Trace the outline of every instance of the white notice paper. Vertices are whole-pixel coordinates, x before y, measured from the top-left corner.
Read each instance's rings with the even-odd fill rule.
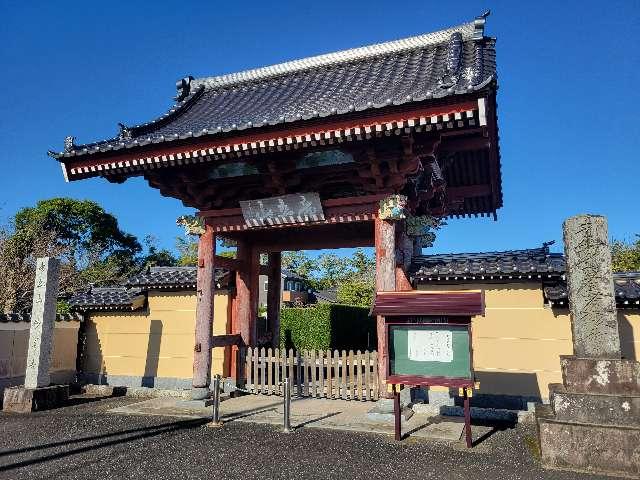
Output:
[[[408,354],[409,360],[416,361],[433,361],[450,363],[453,359],[452,336],[452,331],[413,330],[408,330]]]

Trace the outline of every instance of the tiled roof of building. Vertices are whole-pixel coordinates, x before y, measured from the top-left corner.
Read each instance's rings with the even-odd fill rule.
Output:
[[[565,272],[565,262],[562,253],[550,253],[549,248],[550,243],[534,249],[516,250],[493,252],[425,255],[414,257],[410,270],[411,277],[418,283],[434,281],[470,280],[477,279],[530,278],[534,276],[540,278],[561,277]]]
[[[640,272],[632,272],[628,273],[613,273],[616,301],[618,307],[636,308],[640,308]],[[566,283],[559,283],[555,285],[544,287],[544,293],[546,298],[554,305],[562,306],[567,304],[568,291]]]
[[[284,278],[296,280],[305,281],[305,279],[301,276],[292,270],[286,269],[282,268],[284,269],[281,269],[281,276]]]
[[[0,313],[0,323],[9,323],[30,322],[31,318],[31,313]],[[69,314],[56,314],[56,321],[80,321],[82,316],[74,312]]]
[[[150,267],[146,270],[138,274],[131,277],[124,282],[124,285],[131,287],[141,287],[145,289],[158,288],[182,289],[195,290],[196,286],[197,269],[193,266],[185,266],[181,267]],[[219,288],[227,283],[228,277],[227,270],[215,269],[215,278]]]
[[[330,303],[337,303],[337,288],[329,288],[331,289],[326,289],[312,292],[318,301]]]
[[[131,289],[124,287],[90,287],[87,291],[75,293],[68,301],[72,308],[79,311],[96,309],[105,310],[111,309],[116,310],[130,309],[133,310],[140,308],[144,305],[145,296],[141,289]]]
[[[58,159],[184,140],[196,137],[222,135],[231,132],[359,112],[465,94],[483,89],[496,80],[495,40],[484,35],[485,14],[466,24],[436,32],[384,43],[317,56],[237,73],[196,79],[188,77],[178,82],[177,103],[164,115],[148,123],[132,126],[120,125],[120,135],[108,140],[82,145],[74,145],[72,137],[68,137],[63,152],[49,154]]]

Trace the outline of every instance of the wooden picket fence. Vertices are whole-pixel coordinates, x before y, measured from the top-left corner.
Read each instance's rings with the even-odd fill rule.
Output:
[[[364,401],[377,400],[379,395],[378,376],[378,360],[376,351],[371,352],[326,350],[298,351],[247,347],[245,351],[244,371],[246,380],[245,389],[251,393],[269,395],[283,395],[283,380],[288,377],[292,392],[292,396],[356,400]]]

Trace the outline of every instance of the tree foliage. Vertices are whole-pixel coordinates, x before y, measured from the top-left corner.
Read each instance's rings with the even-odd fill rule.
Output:
[[[618,240],[614,240],[611,245],[612,257],[612,268],[614,272],[623,272],[640,271],[640,234],[637,234],[635,242],[631,242]]]
[[[34,207],[23,208],[15,214],[9,225],[0,227],[0,309],[7,311],[25,310],[30,306],[34,277],[36,257],[53,256],[61,260],[60,291],[64,294],[85,286],[89,283],[104,284],[116,283],[147,265],[164,265],[176,262],[169,251],[157,249],[150,239],[148,243],[148,255],[142,255],[142,247],[136,237],[121,230],[115,217],[107,212],[94,201],[65,198],[54,198],[38,202]]]
[[[179,254],[177,262],[179,266],[196,266],[198,259],[198,243],[191,237],[176,237],[176,248]]]

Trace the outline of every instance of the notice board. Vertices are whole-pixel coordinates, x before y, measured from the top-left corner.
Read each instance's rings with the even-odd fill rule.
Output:
[[[469,324],[436,324],[388,324],[389,376],[396,376],[461,378],[468,379],[473,377],[472,367],[470,329]]]

